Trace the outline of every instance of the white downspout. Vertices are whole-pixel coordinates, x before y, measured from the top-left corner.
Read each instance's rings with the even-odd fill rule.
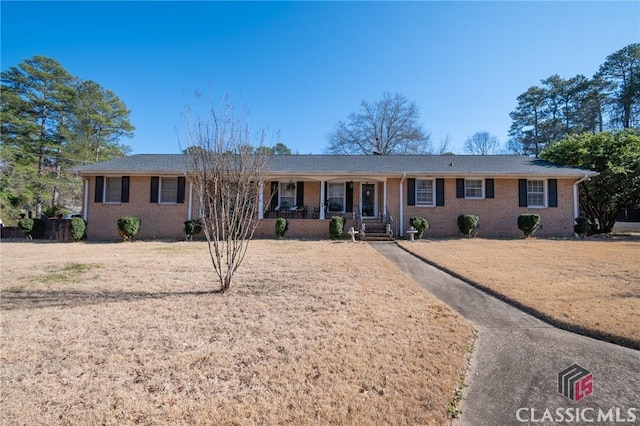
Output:
[[[86,178],[82,178],[84,183],[83,212],[83,220],[88,222],[88,216],[89,194],[89,180]]]
[[[406,179],[406,173],[403,173],[403,175],[400,184],[400,206],[399,229],[399,236],[403,237],[404,235],[404,194],[403,185]]]
[[[573,193],[574,215],[574,219],[578,217],[579,215],[579,192],[578,185],[581,183],[590,179],[590,176],[585,174],[584,176],[573,184]]]
[[[187,220],[192,220],[193,197],[193,186],[192,182],[189,182],[189,193],[188,212],[188,216]]]

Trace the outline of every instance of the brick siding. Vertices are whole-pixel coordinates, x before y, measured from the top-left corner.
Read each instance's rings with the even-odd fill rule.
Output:
[[[458,237],[457,218],[460,214],[475,214],[479,216],[478,237],[520,237],[522,233],[517,226],[517,216],[522,213],[535,213],[541,215],[541,228],[537,230],[535,236],[558,237],[573,235],[573,179],[557,179],[558,207],[538,208],[518,208],[518,178],[494,179],[494,198],[473,200],[456,198],[456,178],[445,178],[445,205],[434,207],[407,206],[407,180],[403,185],[404,216],[402,232],[410,227],[409,218],[416,216],[426,217],[431,225],[424,237]],[[150,203],[150,176],[131,176],[129,203],[94,203],[95,177],[91,176],[89,180],[88,209],[88,237],[92,240],[118,240],[117,219],[124,215],[132,215],[142,218],[141,227],[136,239],[183,239],[183,222],[188,219],[189,195],[189,182],[187,181],[185,192],[185,202],[177,204]],[[329,238],[329,217],[323,220],[311,219],[313,209],[320,205],[320,182],[307,181],[304,187],[304,204],[309,208],[306,219],[289,219],[290,223],[286,236],[292,238]],[[387,182],[387,208],[393,220],[393,230],[396,235],[400,235],[400,178],[389,178]],[[261,219],[255,234],[256,238],[275,238],[275,218]],[[377,189],[378,215],[384,214],[384,183],[378,182]],[[353,207],[356,211],[359,201],[360,183],[354,178]],[[346,213],[346,230],[351,226],[357,229],[357,221],[351,218],[350,213]],[[267,207],[270,199],[270,183],[265,185],[264,201]],[[198,206],[194,199],[192,210],[192,218],[197,218]]]

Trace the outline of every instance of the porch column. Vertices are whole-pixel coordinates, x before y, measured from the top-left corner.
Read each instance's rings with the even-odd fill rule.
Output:
[[[386,179],[383,183],[383,209],[384,209],[383,213],[384,217],[386,217],[387,211],[387,182]]]
[[[404,192],[403,188],[406,177],[406,174],[404,174],[403,177],[400,182],[400,189],[399,187],[400,193],[399,192],[400,200],[400,207],[399,212],[400,210],[399,219],[399,236],[404,236]]]
[[[325,211],[324,207],[325,193],[325,181],[321,181],[320,184],[320,214],[319,218],[321,219],[325,219]]]
[[[89,182],[88,178],[83,178],[84,187],[83,202],[83,219],[88,222],[89,195]]]
[[[258,215],[258,219],[263,219],[264,217],[264,182],[260,182],[259,185],[259,198]]]

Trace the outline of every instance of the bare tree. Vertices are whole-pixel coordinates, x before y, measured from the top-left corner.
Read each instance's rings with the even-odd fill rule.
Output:
[[[438,155],[453,155],[453,153],[450,148],[453,139],[448,133],[445,138],[441,139],[440,143],[436,151],[437,156]]]
[[[484,131],[482,132],[478,132],[466,139],[464,146],[464,151],[469,154],[480,155],[490,155],[497,154],[500,150],[500,144],[498,138],[489,134],[488,132]]]
[[[332,133],[328,135],[329,146],[326,151],[336,154],[407,154],[430,153],[431,149],[430,135],[424,131],[419,121],[419,111],[417,105],[399,94],[384,93],[381,99],[374,103],[362,101],[360,111],[349,115],[348,122],[339,121]]]
[[[258,223],[258,213],[264,202],[262,198],[263,190],[271,155],[259,149],[255,150],[253,146],[263,146],[266,134],[263,130],[256,138],[251,134],[246,117],[242,118],[235,115],[233,107],[225,99],[217,110],[212,105],[205,120],[199,114],[193,122],[187,113],[186,133],[188,145],[186,151],[188,158],[188,177],[193,184],[199,197],[202,211],[201,223],[207,240],[212,264],[217,276],[221,292],[225,292],[230,288],[233,277],[243,260]]]

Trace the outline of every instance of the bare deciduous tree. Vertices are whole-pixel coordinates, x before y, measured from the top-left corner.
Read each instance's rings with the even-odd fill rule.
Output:
[[[497,154],[500,150],[500,144],[498,138],[489,134],[488,132],[484,131],[482,132],[478,132],[466,139],[464,146],[465,153],[479,155],[488,155]]]
[[[186,127],[188,166],[188,177],[193,184],[199,197],[202,213],[201,222],[207,241],[212,264],[218,279],[221,293],[230,288],[233,277],[243,260],[258,223],[258,213],[264,202],[262,195],[271,155],[261,150],[255,150],[253,146],[264,146],[265,131],[254,137],[251,133],[245,117],[241,118],[236,115],[232,106],[225,99],[217,110],[212,105],[205,120],[198,114],[194,122],[187,113]]]
[[[327,150],[334,154],[422,154],[431,152],[430,135],[424,131],[419,121],[419,111],[417,105],[399,94],[385,93],[379,101],[372,103],[362,100],[360,112],[349,114],[348,122],[340,121],[336,124],[335,130],[328,136],[329,144]]]

